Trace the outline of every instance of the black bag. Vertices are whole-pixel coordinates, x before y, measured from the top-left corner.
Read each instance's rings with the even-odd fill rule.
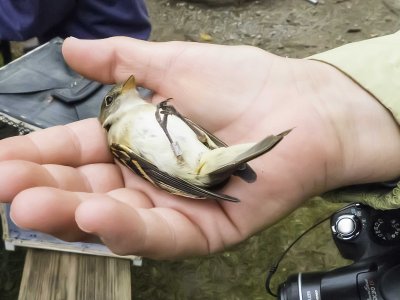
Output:
[[[55,38],[0,69],[0,112],[39,128],[44,128],[56,125],[62,125],[82,119],[98,116],[101,103],[104,96],[111,87],[97,82],[86,79],[69,68],[64,61],[61,51],[63,40],[59,38]]]

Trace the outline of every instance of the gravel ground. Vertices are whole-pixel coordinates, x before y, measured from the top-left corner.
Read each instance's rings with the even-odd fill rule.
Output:
[[[252,1],[236,1],[244,4],[218,7],[211,7],[195,3],[169,0],[147,0],[153,23],[153,40],[162,41],[172,40],[207,41],[219,44],[240,44],[253,45],[282,56],[303,57],[350,42],[394,32],[400,27],[400,18],[393,11],[399,12],[400,0],[320,0],[318,4],[314,5],[305,0],[274,0]],[[233,1],[222,1],[212,0],[217,3]],[[207,4],[205,0],[197,0]]]

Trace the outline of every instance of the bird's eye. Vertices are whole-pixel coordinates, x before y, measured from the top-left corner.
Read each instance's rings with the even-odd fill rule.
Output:
[[[113,97],[109,95],[107,95],[104,99],[105,104],[107,107],[111,105],[113,103],[114,97]]]

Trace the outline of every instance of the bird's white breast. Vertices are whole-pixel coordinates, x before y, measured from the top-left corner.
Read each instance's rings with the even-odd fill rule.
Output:
[[[147,103],[142,105],[138,105],[121,115],[114,123],[111,127],[108,136],[110,144],[117,143],[125,145],[129,147],[135,152],[151,162],[161,170],[173,175],[179,175],[179,177],[193,180],[193,178],[197,176],[196,171],[203,153],[210,150],[199,141],[195,133],[179,118],[173,115],[168,116],[167,126],[169,134],[174,142],[177,142],[182,152],[182,160],[178,160],[171,148],[171,145],[166,135],[155,117],[156,107]]]

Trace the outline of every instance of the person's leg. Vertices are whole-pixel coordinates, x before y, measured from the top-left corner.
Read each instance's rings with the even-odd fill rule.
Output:
[[[3,58],[3,63],[6,64],[10,62],[11,62],[12,58],[11,53],[10,43],[11,42],[7,41],[0,40],[0,52]]]

